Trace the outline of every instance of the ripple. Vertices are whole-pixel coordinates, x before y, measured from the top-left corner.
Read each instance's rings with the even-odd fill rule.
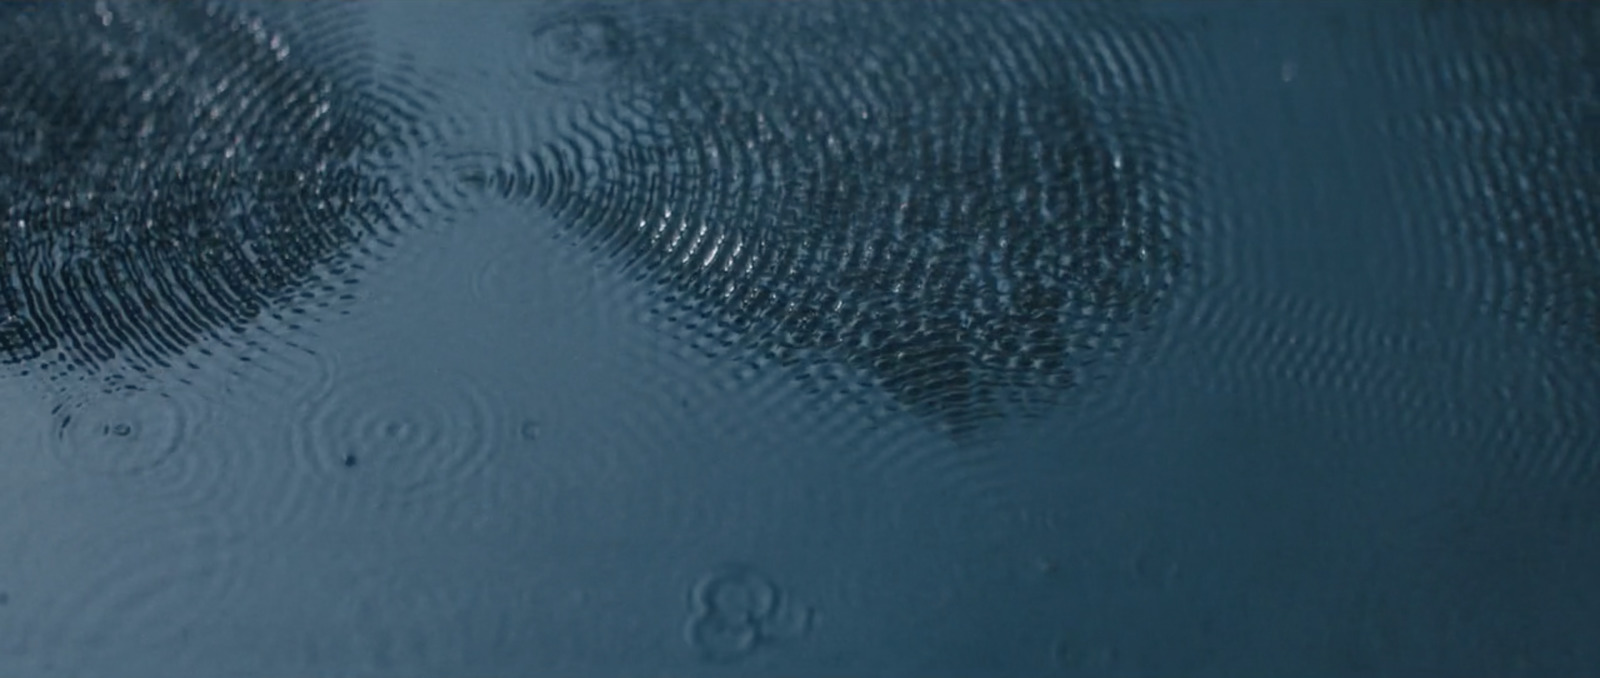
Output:
[[[630,56],[631,32],[625,28],[622,17],[599,8],[596,3],[583,3],[573,8],[555,11],[540,17],[527,34],[524,50],[526,72],[542,84],[563,86],[600,81],[614,74]]]
[[[387,244],[386,238],[438,203],[408,169],[436,137],[422,112],[433,107],[421,76],[403,69],[379,75],[358,57],[367,51],[354,13],[331,5],[236,7],[109,2],[42,6],[0,19],[0,61],[6,73],[0,127],[24,131],[0,135],[0,196],[8,197],[0,230],[0,362],[55,379],[82,373],[153,378],[222,355],[242,360],[269,348],[278,330],[295,330],[341,300],[364,266]]]
[[[716,616],[738,621],[759,624],[769,622],[778,610],[780,600],[777,585],[761,573],[749,568],[736,566],[724,569],[703,577],[696,585],[693,592],[693,599],[699,614]]]
[[[601,6],[557,21],[572,41],[547,40],[585,64],[615,29],[630,33],[629,53],[605,59],[604,98],[591,98],[541,146],[464,177],[487,193],[539,208],[616,271],[660,293],[664,331],[700,334],[710,351],[729,344],[802,373],[816,355],[837,361],[949,436],[968,441],[995,421],[1033,416],[1061,405],[1061,393],[1092,382],[1091,367],[1123,353],[1168,311],[1170,289],[1183,272],[1185,235],[1197,227],[1195,178],[1181,103],[1186,89],[1172,73],[1193,48],[1178,29],[1113,12],[1030,9],[980,15],[955,9],[912,16],[884,6],[858,5],[805,14],[773,7],[717,14],[629,15]]]
[[[579,309],[593,308],[598,302],[596,287],[602,284],[595,271],[583,269],[580,252],[570,244],[551,237],[544,231],[530,231],[514,221],[488,212],[477,225],[473,250],[482,255],[468,268],[471,276],[468,286],[475,307],[515,314],[519,317],[537,317],[556,318]]]
[[[722,664],[739,661],[755,653],[762,643],[760,626],[715,616],[696,616],[689,621],[686,631],[687,640],[696,650],[703,661]]]
[[[318,386],[327,383],[329,367],[317,354],[307,352],[287,360],[289,353],[253,363],[248,374],[206,372],[176,385],[161,388],[129,382],[111,390],[70,385],[40,392],[41,400],[57,402],[44,447],[56,462],[117,498],[149,506],[201,511],[228,527],[242,530],[263,520],[262,508],[281,502],[284,450],[267,447],[283,429],[271,427],[269,413],[290,411]]]
[[[841,465],[857,477],[887,488],[914,484],[945,496],[966,496],[975,489],[962,469],[975,453],[956,449],[952,441],[905,415],[903,408],[862,375],[825,357],[785,366],[757,359],[742,361],[737,349],[724,345],[706,347],[691,322],[669,342],[647,332],[640,336],[622,335],[615,360],[632,375],[623,392],[612,401],[629,404],[626,414],[596,447],[606,450],[676,449],[685,446],[707,450],[707,464],[724,464],[716,449],[779,449],[829,452],[811,459],[832,468]],[[695,515],[706,520],[727,521],[718,506],[697,506]]]
[[[1492,476],[1482,482],[1491,495],[1532,481],[1557,496],[1581,496],[1600,483],[1600,434],[1579,411],[1596,401],[1593,385],[1600,381],[1600,141],[1594,121],[1600,108],[1593,99],[1600,46],[1592,37],[1600,15],[1592,5],[1487,4],[1449,13],[1402,8],[1376,13],[1363,28],[1360,50],[1350,49],[1352,72],[1381,74],[1366,80],[1389,104],[1375,120],[1385,146],[1395,150],[1385,157],[1388,203],[1401,221],[1401,247],[1410,265],[1407,286],[1430,287],[1500,324],[1469,331],[1502,340],[1500,353],[1463,372],[1473,377],[1450,397],[1477,403],[1481,409],[1461,410],[1450,418],[1461,432],[1461,456],[1488,464]],[[1371,49],[1369,43],[1405,45],[1404,49]]]
[[[1370,30],[1379,40],[1404,41],[1406,49],[1382,51],[1401,56],[1363,60],[1380,73],[1385,97],[1399,102],[1380,121],[1389,145],[1398,149],[1391,163],[1391,198],[1407,222],[1411,249],[1446,258],[1450,285],[1510,325],[1580,351],[1600,374],[1600,202],[1600,129],[1593,122],[1600,109],[1591,94],[1600,83],[1595,66],[1600,60],[1592,29],[1600,20],[1595,8],[1581,3],[1546,5],[1489,4],[1458,12],[1384,14]]]
[[[691,590],[692,611],[685,628],[685,639],[699,654],[702,660],[713,663],[730,663],[745,659],[762,648],[781,639],[798,637],[810,632],[815,612],[808,607],[797,607],[786,601],[778,585],[764,574],[748,566],[733,565],[717,569],[701,578]]]
[[[437,508],[472,502],[482,490],[477,486],[502,446],[503,430],[514,425],[499,421],[488,401],[483,385],[448,367],[392,364],[363,357],[334,363],[329,385],[306,402],[291,430],[290,444],[303,469],[295,485],[292,512],[314,510],[312,505],[322,501],[350,499],[369,506],[424,506]]]
[[[93,489],[79,488],[75,491],[34,493],[26,505],[33,510],[49,510],[51,518],[19,530],[10,525],[4,529],[23,558],[7,567],[7,589],[12,593],[5,615],[27,623],[14,625],[0,622],[0,634],[19,633],[20,637],[2,642],[24,649],[23,657],[61,672],[94,673],[88,668],[129,655],[156,651],[183,656],[187,637],[228,614],[242,583],[235,560],[236,550],[224,540],[224,531],[205,513],[152,510],[105,502]]]
[[[127,476],[145,473],[166,462],[183,448],[190,418],[175,399],[162,394],[136,390],[111,394],[57,407],[54,412],[57,423],[51,446],[53,455],[72,470],[106,476]]]

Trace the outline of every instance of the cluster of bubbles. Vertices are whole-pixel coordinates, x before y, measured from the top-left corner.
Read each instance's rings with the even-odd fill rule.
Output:
[[[798,636],[810,630],[813,612],[808,608],[800,608],[785,600],[779,587],[763,573],[750,567],[741,565],[722,568],[702,578],[692,591],[692,610],[685,629],[686,639],[696,650],[702,660],[713,663],[731,663],[751,656],[763,647],[781,639]]]

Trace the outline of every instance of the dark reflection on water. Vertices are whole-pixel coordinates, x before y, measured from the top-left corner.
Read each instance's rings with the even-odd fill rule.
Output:
[[[1600,6],[1582,3],[1023,3],[69,3],[0,5],[0,491],[0,675],[349,674],[1220,675],[1600,675],[1600,324]]]

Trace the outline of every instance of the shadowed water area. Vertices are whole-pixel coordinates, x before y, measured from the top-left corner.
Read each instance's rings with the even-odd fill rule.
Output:
[[[0,675],[930,675],[1103,676],[1600,675],[1600,292],[1600,5],[1550,2],[713,2],[120,2],[0,4],[0,476]]]

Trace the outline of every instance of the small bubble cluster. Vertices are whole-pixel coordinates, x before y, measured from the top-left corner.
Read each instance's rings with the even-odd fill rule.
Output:
[[[777,640],[799,635],[809,631],[812,613],[810,609],[797,609],[788,604],[778,586],[764,574],[746,566],[732,566],[710,573],[697,583],[692,593],[692,611],[686,627],[686,639],[704,661],[715,663],[731,663],[748,657]]]

